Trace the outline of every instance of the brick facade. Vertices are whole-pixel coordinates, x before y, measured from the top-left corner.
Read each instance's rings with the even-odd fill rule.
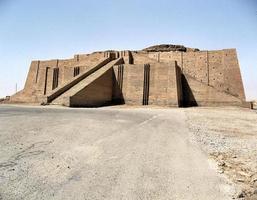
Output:
[[[99,106],[113,104],[148,105],[171,106],[191,106],[198,105],[202,106],[223,105],[245,105],[245,95],[238,62],[236,50],[234,48],[214,51],[169,51],[165,52],[129,51],[113,51],[97,52],[90,54],[75,55],[73,58],[64,60],[36,61],[32,61],[25,85],[24,89],[11,97],[10,102],[41,103],[51,103],[60,104],[68,106]]]

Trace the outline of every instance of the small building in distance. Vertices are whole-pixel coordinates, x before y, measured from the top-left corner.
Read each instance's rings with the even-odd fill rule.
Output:
[[[245,95],[237,56],[236,49],[227,49],[211,51],[201,51],[197,49],[189,48],[179,45],[157,45],[138,51],[110,51],[96,52],[89,54],[79,54],[70,59],[61,60],[59,59],[43,61],[32,61],[25,85],[24,89],[10,97],[10,102],[21,103],[55,104],[73,107],[92,107],[112,105],[117,104],[140,105],[175,106],[175,107],[198,106],[250,106],[245,100]]]

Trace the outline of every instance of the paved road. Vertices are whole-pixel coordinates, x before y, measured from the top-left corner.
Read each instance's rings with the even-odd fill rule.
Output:
[[[184,109],[132,109],[112,108],[90,109],[67,109],[61,108],[8,106],[0,105],[0,199],[49,199],[110,199],[114,200],[119,199],[150,199],[207,200],[231,199],[227,197],[229,187],[211,166],[205,154],[196,146],[190,144]]]

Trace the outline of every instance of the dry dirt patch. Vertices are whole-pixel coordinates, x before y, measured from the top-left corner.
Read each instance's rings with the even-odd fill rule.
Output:
[[[235,194],[235,198],[244,199],[257,199],[257,110],[252,110],[240,108],[190,108],[185,109],[188,124],[191,131],[190,136],[192,142],[200,144],[202,149],[218,162],[219,172],[226,175],[235,185],[237,189],[237,194]]]

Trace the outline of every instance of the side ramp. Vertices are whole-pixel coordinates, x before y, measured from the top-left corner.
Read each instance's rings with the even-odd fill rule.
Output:
[[[196,79],[188,74],[184,73],[184,75],[182,75],[182,81],[183,101],[183,105],[186,106],[224,106],[228,105],[235,106],[249,107],[249,104],[241,99],[227,92],[218,90],[212,86],[206,84]]]
[[[48,103],[61,105],[73,107],[85,107],[100,106],[105,105],[111,102],[112,98],[112,92],[113,77],[112,66],[124,63],[123,62],[123,58],[119,58],[112,61],[85,77],[78,81],[70,87],[64,92],[59,95],[55,98],[51,97],[52,96],[48,97]]]
[[[102,67],[107,64],[113,60],[109,57],[102,60],[97,64],[96,65],[91,67],[90,69],[83,73],[75,77],[70,81],[67,83],[65,83],[51,92],[51,93],[44,97],[42,103],[49,103],[51,102],[59,96],[68,90],[82,80]]]

